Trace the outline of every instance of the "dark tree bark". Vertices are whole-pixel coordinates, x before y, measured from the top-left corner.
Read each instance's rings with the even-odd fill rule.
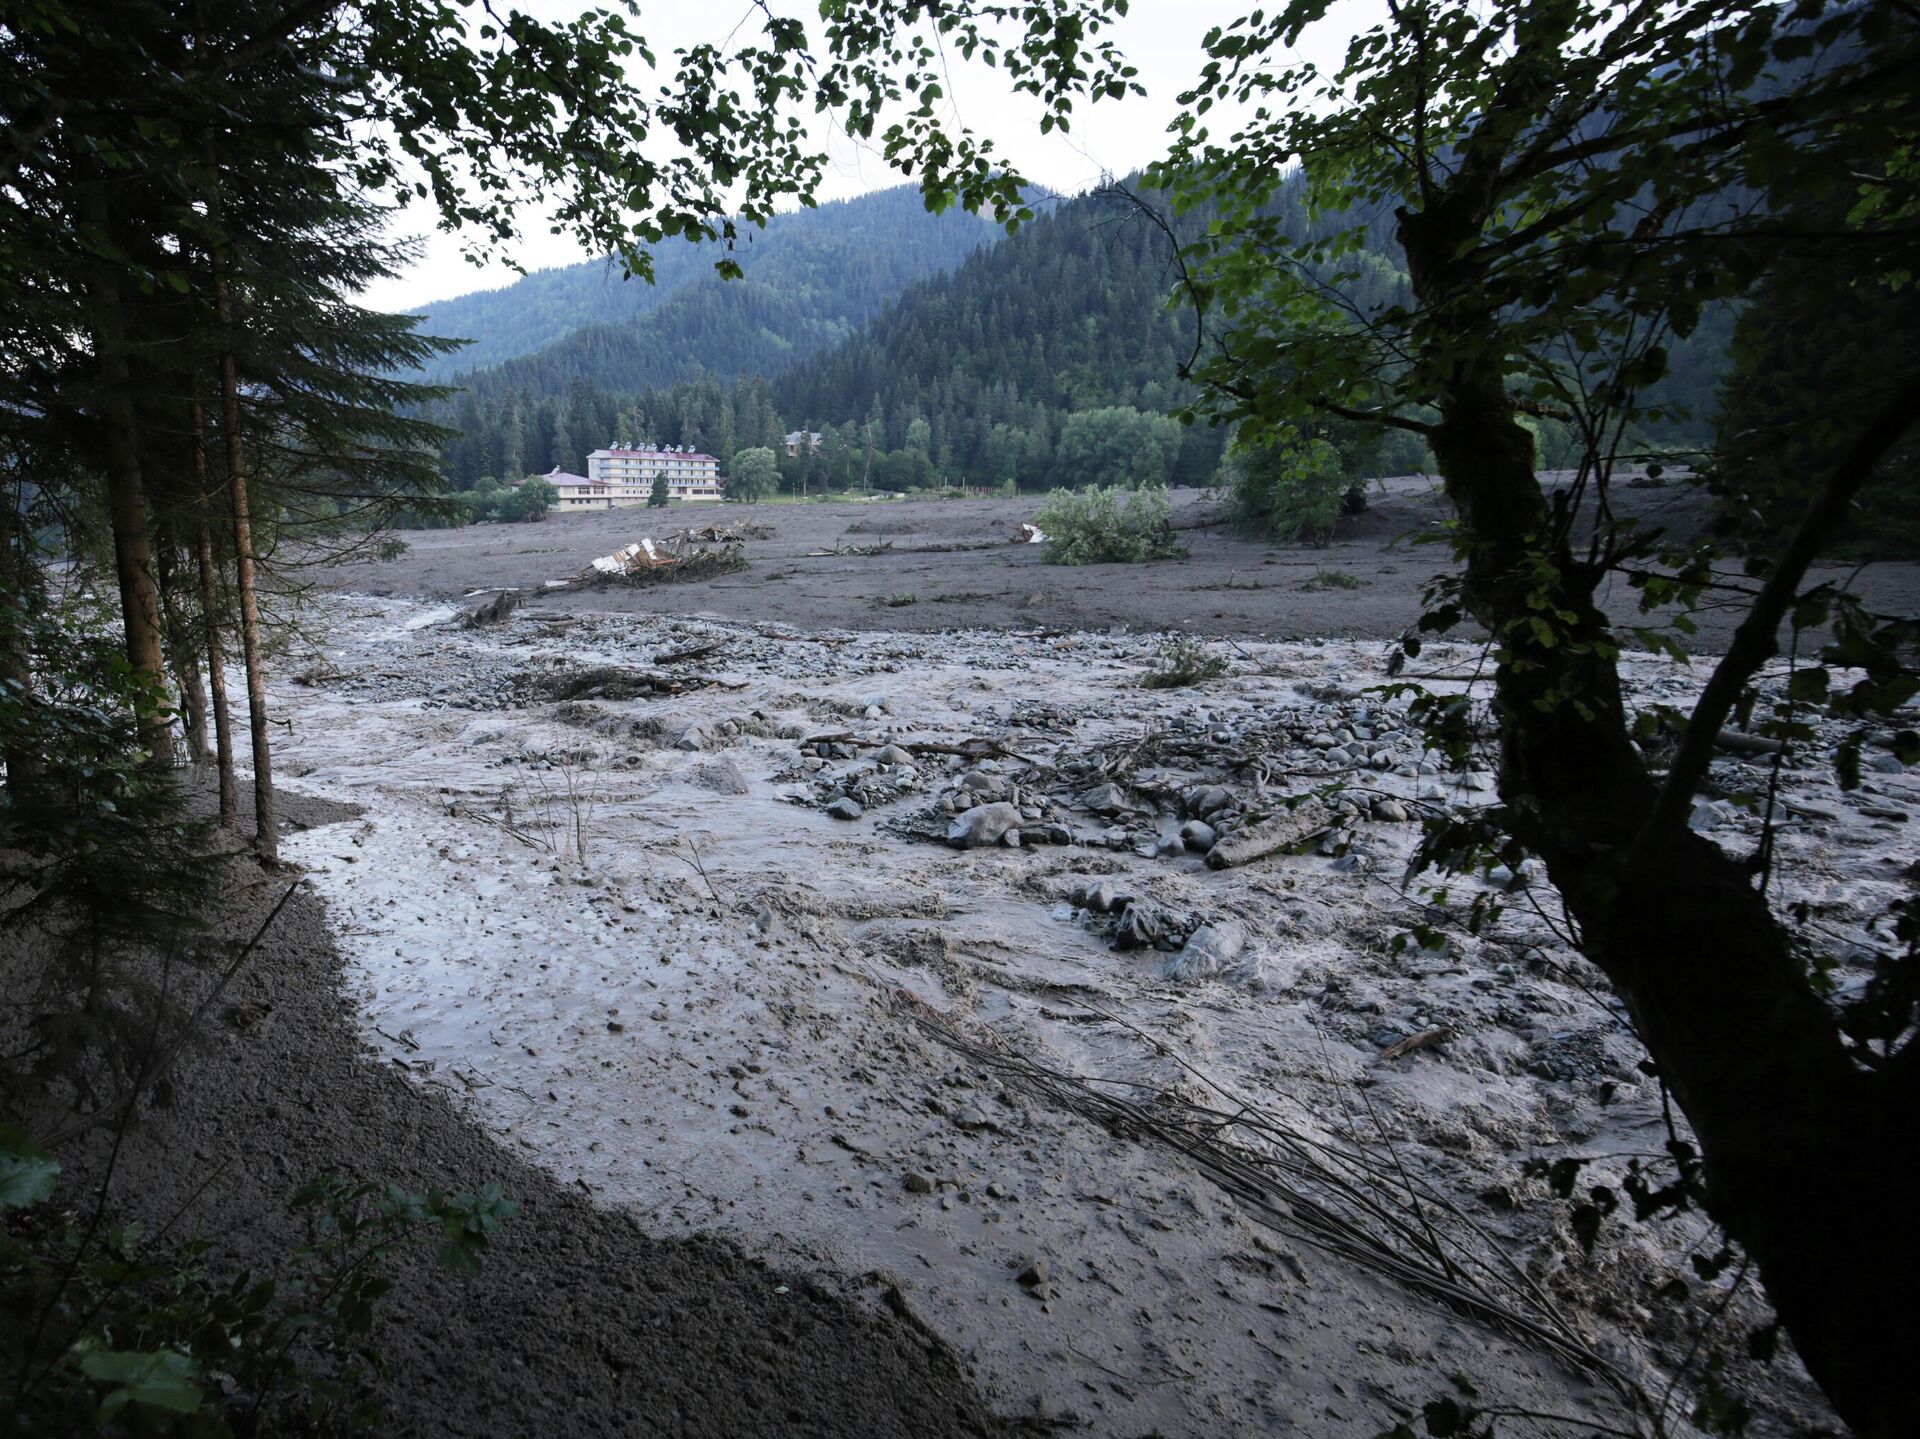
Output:
[[[176,589],[178,576],[170,527],[162,525],[156,556],[156,564],[167,649],[182,703],[184,736],[188,755],[194,763],[205,763],[211,756],[208,734],[209,717],[208,702],[190,622],[185,613]]]
[[[39,585],[17,504],[0,501],[0,603],[9,622],[0,626],[0,679],[14,686],[16,693],[31,700],[34,682],[25,626],[30,609],[38,603]],[[42,770],[38,754],[22,733],[0,753],[0,762],[6,768],[6,790],[9,802],[23,807],[34,801]]]
[[[1870,1072],[1849,1057],[1831,1010],[1813,990],[1789,937],[1744,866],[1687,828],[1655,825],[1661,795],[1632,741],[1616,665],[1595,642],[1611,636],[1594,594],[1601,575],[1552,538],[1528,436],[1507,396],[1495,315],[1475,310],[1477,275],[1459,257],[1489,217],[1455,195],[1401,219],[1400,236],[1427,322],[1449,338],[1435,350],[1449,357],[1431,441],[1447,489],[1469,533],[1464,606],[1503,646],[1495,684],[1501,748],[1500,790],[1518,839],[1542,857],[1581,930],[1583,952],[1609,976],[1692,1129],[1701,1155],[1709,1210],[1751,1257],[1800,1356],[1850,1426],[1871,1439],[1920,1433],[1920,1395],[1906,1369],[1920,1346],[1920,1234],[1905,1168],[1920,1147],[1920,1091],[1912,1059]],[[1572,617],[1547,644],[1525,622],[1541,601]]]
[[[210,504],[204,414],[197,391],[191,403],[193,470],[198,497],[196,563],[216,750],[220,825],[231,828],[237,824],[237,799],[232,732],[221,637],[218,572],[208,511]]]
[[[175,751],[164,707],[166,688],[158,595],[153,566],[132,379],[119,276],[110,262],[89,263],[87,307],[93,342],[97,382],[97,409],[126,653],[131,669],[150,684],[158,704],[143,706],[137,720],[143,744],[157,765],[170,765]],[[83,189],[83,203],[91,223],[108,232],[112,220],[110,196],[96,183]]]

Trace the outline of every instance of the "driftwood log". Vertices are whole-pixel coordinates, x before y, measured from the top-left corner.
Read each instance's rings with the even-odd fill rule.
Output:
[[[1240,866],[1294,846],[1330,828],[1333,822],[1333,813],[1316,799],[1220,839],[1208,853],[1206,861],[1210,868],[1217,869]]]

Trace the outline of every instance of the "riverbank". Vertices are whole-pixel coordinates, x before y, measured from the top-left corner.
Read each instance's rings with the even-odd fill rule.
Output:
[[[294,891],[171,1078],[168,1104],[148,1108],[123,1138],[108,1195],[116,1216],[209,1242],[212,1269],[268,1275],[305,1237],[286,1203],[299,1182],[327,1172],[459,1191],[497,1181],[520,1206],[471,1280],[441,1272],[427,1242],[403,1247],[389,1262],[394,1288],[382,1303],[372,1343],[391,1365],[384,1432],[414,1436],[528,1435],[980,1435],[1001,1430],[945,1345],[825,1273],[783,1271],[718,1239],[659,1237],[525,1160],[458,1111],[442,1090],[412,1082],[398,1066],[367,1049],[327,907],[296,868],[269,871],[239,860],[216,933],[232,941],[252,935],[290,888]],[[100,1129],[61,1148],[68,1195],[104,1173],[112,1136]],[[290,844],[313,826],[339,826],[353,811],[287,789],[279,800]]]

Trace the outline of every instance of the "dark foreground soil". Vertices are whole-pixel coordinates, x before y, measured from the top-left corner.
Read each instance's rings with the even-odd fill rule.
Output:
[[[115,1212],[211,1240],[214,1262],[267,1273],[304,1238],[285,1203],[298,1182],[328,1171],[459,1190],[497,1180],[520,1205],[475,1280],[441,1273],[426,1242],[397,1257],[374,1339],[392,1365],[386,1432],[401,1435],[975,1435],[999,1429],[945,1347],[917,1326],[818,1278],[782,1274],[722,1243],[651,1239],[625,1214],[597,1210],[454,1114],[438,1093],[374,1062],[356,1040],[324,905],[301,886],[281,912],[199,1043],[176,1070],[173,1103],[145,1114],[123,1143],[111,1185]],[[298,875],[239,862],[223,934],[250,936]],[[70,1194],[101,1170],[112,1137],[101,1130],[62,1147]],[[341,808],[282,794],[284,818],[301,826],[337,820]]]
[[[818,629],[1174,629],[1200,635],[1282,640],[1333,638],[1393,640],[1420,618],[1426,586],[1449,565],[1448,547],[1437,540],[1449,509],[1426,477],[1378,482],[1366,514],[1344,520],[1329,547],[1277,546],[1240,533],[1211,491],[1174,491],[1174,520],[1187,553],[1181,558],[1150,564],[1073,567],[1046,564],[1044,546],[1015,544],[1018,527],[1039,510],[1042,498],[740,506],[709,504],[554,515],[543,522],[406,533],[407,551],[396,560],[353,563],[314,572],[324,586],[362,593],[456,600],[478,589],[521,588],[538,609],[690,615]],[[707,523],[765,525],[772,535],[746,542],[746,569],[691,583],[543,592],[545,582],[574,576],[592,560],[646,536]],[[1652,489],[1616,488],[1615,511],[1674,537],[1690,536],[1707,518],[1705,497],[1695,488],[1672,483]],[[1816,577],[1850,581],[1874,606],[1907,613],[1920,598],[1920,564],[1892,563]],[[1699,650],[1723,651],[1742,610],[1736,603],[1697,615]],[[1638,592],[1619,582],[1603,597],[1616,620],[1639,625]]]

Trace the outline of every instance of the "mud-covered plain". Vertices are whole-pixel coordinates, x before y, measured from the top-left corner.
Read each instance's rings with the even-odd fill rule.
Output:
[[[481,589],[520,588],[536,610],[688,615],[819,628],[934,632],[952,628],[1101,630],[1115,625],[1222,637],[1392,639],[1419,617],[1426,587],[1449,563],[1443,528],[1450,511],[1431,477],[1415,476],[1372,482],[1367,512],[1342,520],[1330,546],[1275,546],[1239,530],[1217,491],[1173,490],[1173,520],[1185,554],[1158,564],[1063,567],[1045,563],[1045,547],[1014,542],[1042,505],[1038,496],[959,501],[889,500],[744,506],[700,504],[555,515],[539,523],[406,532],[404,554],[378,561],[371,546],[353,563],[304,571],[314,584],[346,592],[453,601]],[[757,527],[744,548],[746,568],[702,584],[568,593],[543,588],[649,533],[715,523]],[[1705,495],[1677,481],[1651,488],[1616,485],[1610,501],[1617,516],[1678,541],[1698,534],[1710,519]],[[1890,563],[1817,575],[1853,588],[1870,604],[1905,613],[1920,602],[1920,564]],[[1723,649],[1741,615],[1736,605],[1711,602],[1694,616],[1702,651]],[[1611,615],[1624,624],[1644,624],[1637,591],[1616,580],[1601,595]]]
[[[1588,1255],[1534,1166],[1583,1156],[1593,1183],[1666,1145],[1664,1110],[1620,1007],[1563,941],[1549,886],[1531,871],[1452,885],[1452,904],[1491,893],[1504,910],[1492,928],[1469,935],[1406,868],[1421,816],[1488,800],[1489,771],[1438,766],[1382,693],[1386,648],[1375,640],[1218,641],[1227,672],[1194,688],[1146,689],[1163,638],[1137,629],[1160,599],[1149,565],[1098,601],[1132,615],[1133,632],[1042,625],[912,631],[890,623],[923,607],[854,605],[831,627],[817,595],[783,621],[761,614],[767,592],[711,584],[594,591],[535,601],[502,625],[467,631],[433,598],[321,597],[305,615],[314,642],[277,689],[286,784],[363,811],[290,842],[333,914],[365,1032],[383,1057],[600,1205],[629,1210],[654,1232],[719,1235],[778,1262],[851,1277],[881,1310],[952,1345],[991,1407],[1113,1434],[1373,1434],[1468,1382],[1487,1404],[1625,1423],[1635,1394],[1659,1406],[1710,1314],[1731,1346],[1763,1310],[1723,1280],[1662,1292],[1712,1234],[1698,1218],[1610,1229]],[[1907,776],[1874,770],[1863,791],[1842,796],[1816,768],[1785,775],[1780,890],[1858,941],[1911,861]],[[1332,1173],[1356,1183],[1376,1232],[1426,1235],[1463,1265],[1476,1255],[1511,1325],[1472,1317],[1310,1222]],[[502,581],[537,585],[612,547],[600,516],[517,530],[582,552],[513,554]],[[1763,1432],[1803,1432],[1823,1411],[1790,1362],[1751,1376]],[[1759,822],[1731,800],[1764,777],[1728,756],[1694,821],[1731,845],[1751,845]],[[1637,702],[1684,700],[1700,676],[1651,657],[1628,665]],[[1443,644],[1417,663],[1429,687],[1473,693],[1477,651]],[[1005,551],[956,551],[985,593]],[[1305,842],[1261,849],[1306,804]]]

